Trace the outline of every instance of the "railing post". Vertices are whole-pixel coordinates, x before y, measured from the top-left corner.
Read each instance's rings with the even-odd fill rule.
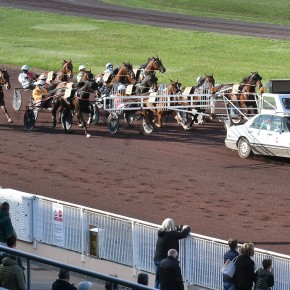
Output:
[[[31,261],[28,257],[27,259],[27,290],[30,290],[31,288],[31,263],[30,263]]]
[[[134,220],[131,221],[132,229],[132,252],[133,262],[133,276],[136,277],[137,273],[137,269],[139,264],[138,255],[138,250],[139,250],[137,246],[137,236],[135,228],[135,224]]]
[[[85,229],[86,225],[86,220],[84,212],[86,210],[82,207],[80,208],[81,214],[80,212],[81,222],[81,253],[81,261],[84,262],[85,262],[85,252],[86,248],[85,241],[86,241],[85,237],[86,233]]]

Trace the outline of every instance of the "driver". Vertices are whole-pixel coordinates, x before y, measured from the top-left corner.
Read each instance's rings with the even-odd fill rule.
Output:
[[[106,66],[106,71],[105,69],[104,73],[108,73],[113,74],[113,64],[111,63],[107,63]]]
[[[48,96],[48,92],[44,87],[45,82],[42,80],[38,80],[35,84],[36,86],[33,91],[32,94],[33,98],[36,104],[37,103],[41,103],[43,99],[44,99]]]
[[[23,65],[21,68],[22,72],[19,74],[18,79],[18,80],[21,84],[24,89],[34,89],[35,85],[34,81],[35,77],[35,75],[31,72],[29,72],[29,66],[27,65]]]
[[[80,65],[79,68],[79,74],[77,76],[77,82],[80,82],[82,80],[83,76],[84,75],[86,70],[86,66],[84,65]]]

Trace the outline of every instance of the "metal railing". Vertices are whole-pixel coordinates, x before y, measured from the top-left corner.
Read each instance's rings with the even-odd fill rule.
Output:
[[[94,209],[41,196],[31,195],[29,200],[29,194],[7,189],[9,193],[5,194],[5,189],[0,189],[0,202],[7,201],[11,204],[11,210],[19,213],[17,217],[13,213],[11,217],[14,227],[25,215],[27,231],[31,233],[34,244],[41,243],[56,246],[79,253],[83,255],[91,255],[91,229],[94,228],[97,236],[97,249],[98,255],[94,258],[107,260],[151,273],[155,272],[153,260],[157,237],[158,225],[127,217]],[[179,258],[183,277],[186,283],[213,289],[222,289],[222,278],[221,269],[223,265],[223,255],[228,249],[226,241],[191,233],[187,239],[181,240]],[[289,290],[290,280],[290,256],[256,248],[254,258],[257,267],[261,267],[263,258],[271,258],[274,266],[275,284],[274,289]],[[62,220],[61,229],[54,229],[54,210],[57,206],[62,212]],[[33,205],[27,209],[31,211],[33,230],[29,229],[29,213],[23,210],[22,202],[26,201]],[[55,236],[60,230],[61,235],[57,240]],[[21,203],[21,195],[23,195],[23,200]],[[17,211],[17,206],[22,209]]]
[[[149,287],[139,284],[122,279],[112,276],[84,269],[52,260],[28,253],[11,248],[0,246],[0,251],[3,252],[24,258],[26,259],[27,263],[27,275],[26,279],[27,283],[27,289],[30,290],[31,288],[31,261],[35,261],[44,264],[64,269],[68,270],[72,272],[85,275],[89,277],[96,278],[100,280],[107,281],[120,285],[134,289],[146,290],[153,289]]]

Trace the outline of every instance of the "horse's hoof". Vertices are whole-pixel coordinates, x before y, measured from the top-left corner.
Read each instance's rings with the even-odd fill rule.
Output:
[[[8,123],[13,123],[13,120],[10,118],[8,118]]]
[[[89,138],[92,136],[89,134],[87,134],[86,137]]]
[[[79,127],[83,127],[83,124],[78,124]]]
[[[161,128],[162,126],[157,123],[156,124],[155,123],[156,127]]]

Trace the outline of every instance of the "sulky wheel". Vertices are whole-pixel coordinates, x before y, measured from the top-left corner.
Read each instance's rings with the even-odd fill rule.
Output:
[[[242,117],[241,115],[237,115],[233,114],[234,115],[230,115],[230,120],[232,124],[237,125],[241,123]]]
[[[96,103],[92,105],[91,108],[92,112],[91,113],[91,122],[94,126],[95,125],[98,123],[99,119],[99,109]]]
[[[115,134],[118,131],[119,127],[119,119],[117,114],[113,112],[111,113],[110,113],[107,119],[107,123],[108,129],[111,134]]]
[[[62,126],[64,129],[69,130],[71,128],[73,119],[73,111],[64,109],[60,112],[60,118]]]
[[[24,118],[24,129],[27,130],[32,130],[35,124],[35,118],[34,111],[31,109],[29,109],[25,111]]]
[[[12,104],[13,108],[15,111],[19,111],[22,105],[22,96],[21,91],[17,90],[14,90],[14,92],[12,100]]]

